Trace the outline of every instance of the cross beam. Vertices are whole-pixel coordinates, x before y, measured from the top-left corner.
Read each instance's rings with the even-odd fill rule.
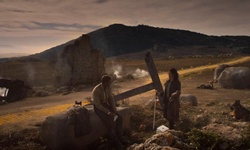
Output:
[[[161,93],[163,92],[163,88],[156,68],[152,57],[150,52],[147,52],[145,56],[145,61],[150,75],[152,80],[152,82],[148,84],[130,90],[119,94],[114,96],[114,99],[117,101],[122,100],[126,98],[140,94],[154,89],[158,92],[156,93]],[[159,94],[158,97],[160,101],[161,106],[163,106],[162,103],[162,98]]]

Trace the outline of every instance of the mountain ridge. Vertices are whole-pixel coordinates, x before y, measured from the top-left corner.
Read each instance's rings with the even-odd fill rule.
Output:
[[[202,54],[209,54],[211,49],[212,53],[226,53],[224,52],[232,53],[230,52],[246,55],[244,54],[250,55],[250,36],[213,36],[186,30],[164,28],[148,26],[149,25],[128,26],[121,24],[113,24],[106,27],[87,33],[91,38],[91,42],[94,48],[102,51],[106,57],[116,56],[149,50],[152,50],[162,52],[166,52],[171,49],[172,50],[180,48],[190,48],[199,46],[204,48]],[[57,46],[51,48],[39,53],[27,56],[26,58],[30,58],[44,60],[56,60],[60,54],[64,47],[74,42],[77,38]],[[188,55],[188,50],[184,53],[180,53],[180,55]],[[189,54],[191,55],[200,51],[196,51]],[[225,49],[222,51],[219,49]]]

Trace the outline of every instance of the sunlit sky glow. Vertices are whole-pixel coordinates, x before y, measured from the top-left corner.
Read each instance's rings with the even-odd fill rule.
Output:
[[[69,0],[0,0],[0,54],[5,53],[27,53],[31,54],[40,52],[68,41],[76,38],[82,35],[106,26],[116,23],[123,24],[129,26],[135,26],[142,24],[157,27],[178,29],[182,29],[202,33],[209,35],[245,35],[250,36],[250,0]]]

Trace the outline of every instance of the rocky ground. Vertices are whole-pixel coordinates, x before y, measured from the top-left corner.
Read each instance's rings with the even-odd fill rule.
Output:
[[[156,131],[153,127],[154,101],[155,90],[135,96],[125,100],[125,104],[131,107],[133,111],[131,119],[131,129],[125,133],[130,140],[132,145],[127,149],[139,149],[145,147],[158,149],[163,148],[171,148],[175,147],[181,149],[178,144],[172,142],[174,140],[194,147],[204,149],[204,147],[214,149],[249,149],[250,145],[245,140],[245,138],[249,138],[250,134],[249,127],[249,121],[236,120],[228,115],[231,111],[229,106],[236,100],[241,100],[242,105],[250,110],[250,90],[224,89],[216,84],[213,90],[205,89],[197,89],[196,87],[202,84],[207,84],[212,78],[212,70],[209,69],[205,71],[195,72],[181,75],[180,79],[182,84],[182,94],[192,94],[197,98],[198,104],[197,106],[193,106],[185,102],[181,102],[180,120],[175,127],[176,131],[165,133],[168,135],[157,135],[159,138],[165,136],[171,139],[170,142],[153,140]],[[22,120],[5,124],[4,122],[0,126],[0,149],[7,150],[25,150],[30,149],[43,150],[47,147],[41,143],[38,138],[38,129],[42,122],[49,114],[43,114],[44,116]],[[34,97],[26,99],[22,101],[0,106],[0,111],[1,117],[8,114],[14,114],[53,107],[59,105],[72,103],[76,100],[80,100],[89,98],[92,87],[87,87],[77,92],[73,92],[63,95],[59,93],[44,97]],[[148,77],[137,79],[128,79],[121,82],[116,82],[114,86],[115,90],[121,92],[146,84],[148,81]],[[155,128],[156,128],[162,125],[168,126],[167,121],[162,117],[162,113],[158,104],[157,106]],[[102,144],[103,146],[98,149],[105,149],[108,142],[102,139]],[[97,150],[96,143],[89,147]],[[166,79],[167,73],[161,73],[161,75]],[[218,141],[211,141],[211,139],[215,139]],[[203,143],[205,145],[199,145],[199,143]],[[100,144],[100,140],[96,142]]]

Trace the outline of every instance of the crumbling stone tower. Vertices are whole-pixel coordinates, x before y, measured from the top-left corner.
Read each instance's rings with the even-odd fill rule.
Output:
[[[76,39],[74,43],[67,46],[64,49],[60,56],[56,65],[57,76],[56,77],[56,85],[59,86],[71,86],[88,83],[92,83],[98,81],[100,81],[101,76],[104,74],[105,70],[104,63],[105,63],[105,59],[102,52],[92,48],[90,41],[90,37],[87,35],[82,35],[80,38]]]

